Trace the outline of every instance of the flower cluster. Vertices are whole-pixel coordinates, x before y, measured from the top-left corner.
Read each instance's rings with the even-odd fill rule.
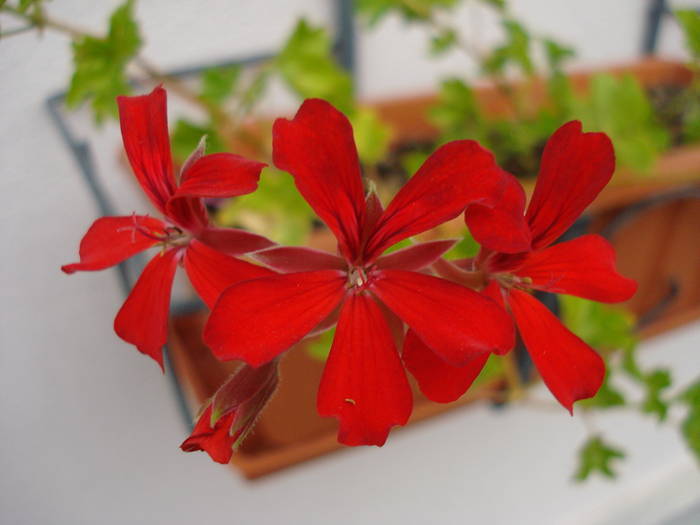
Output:
[[[204,407],[191,436],[181,445],[184,451],[206,450],[215,461],[229,462],[233,447],[243,439],[277,386],[279,358],[305,337],[338,326],[316,398],[319,414],[339,418],[338,441],[350,445],[383,445],[392,426],[406,424],[412,410],[412,395],[405,371],[411,372],[428,398],[442,403],[454,400],[466,391],[492,354],[505,354],[515,346],[516,326],[544,381],[561,404],[571,411],[575,401],[595,395],[603,380],[605,366],[598,355],[564,326],[529,293],[534,289],[570,294],[606,302],[624,301],[635,293],[636,283],[616,274],[612,247],[600,236],[590,235],[553,245],[608,182],[614,170],[613,146],[603,133],[582,133],[580,122],[570,122],[557,131],[545,147],[536,189],[525,212],[525,193],[515,178],[498,167],[492,155],[473,140],[458,140],[439,147],[385,208],[374,192],[365,193],[351,125],[345,116],[323,100],[306,100],[292,120],[278,119],[273,127],[273,160],[276,167],[291,174],[300,193],[337,239],[337,253],[277,245],[264,237],[240,230],[212,226],[201,198],[239,196],[255,190],[263,164],[229,154],[204,155],[198,147],[175,178],[170,155],[164,90],[158,87],[148,96],[119,98],[120,118],[125,148],[136,178],[165,220],[146,216],[106,217],[95,221],[80,244],[80,262],[62,267],[65,272],[104,269],[155,245],[162,248],[147,266],[115,319],[115,333],[162,364],[161,348],[166,341],[170,288],[177,265],[183,266],[192,285],[212,311],[204,331],[204,340],[219,360],[239,360],[245,363]],[[390,247],[462,215],[482,251],[470,260],[446,260],[442,257],[455,243],[450,240],[419,242],[386,254]]]

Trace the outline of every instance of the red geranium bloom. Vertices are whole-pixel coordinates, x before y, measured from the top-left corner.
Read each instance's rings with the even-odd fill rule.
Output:
[[[124,146],[135,176],[149,199],[164,216],[166,221],[145,215],[103,217],[95,221],[81,241],[80,248],[80,262],[63,266],[62,270],[67,273],[105,269],[153,246],[160,245],[163,249],[147,265],[115,319],[114,327],[117,335],[157,361],[163,368],[162,347],[167,339],[167,321],[172,283],[177,264],[183,264],[191,282],[204,301],[211,306],[225,287],[241,279],[249,279],[272,273],[267,270],[237,259],[232,256],[271,246],[271,242],[263,237],[240,230],[215,228],[210,224],[202,198],[237,196],[255,191],[264,164],[226,153],[203,155],[203,147],[198,148],[184,165],[178,183],[173,172],[168,133],[165,90],[157,86],[149,96],[117,97]]]
[[[245,438],[252,428],[256,419],[275,391],[278,384],[278,361],[273,361],[256,369],[245,364],[225,382],[206,405],[191,434],[180,446],[184,452],[206,451],[214,461],[225,464],[230,461],[233,451]]]
[[[273,155],[276,166],[293,174],[297,188],[337,238],[340,256],[305,248],[275,247],[255,253],[257,258],[271,267],[287,273],[239,283],[226,290],[216,304],[204,332],[205,341],[220,360],[241,359],[253,366],[263,365],[298,342],[339,308],[336,334],[319,388],[317,411],[324,416],[336,416],[340,419],[339,441],[349,445],[384,444],[391,426],[405,424],[412,410],[412,394],[389,326],[404,322],[445,361],[458,365],[493,351],[503,351],[513,346],[514,332],[511,320],[496,303],[463,286],[421,272],[454,244],[450,241],[427,242],[382,257],[384,250],[404,239],[432,228],[459,215],[472,201],[491,207],[504,191],[504,180],[491,154],[472,141],[454,141],[439,148],[396,196],[384,212],[375,194],[365,198],[352,128],[345,116],[323,100],[306,100],[293,120],[277,119],[273,131]]]
[[[561,404],[571,412],[575,401],[595,396],[605,376],[604,362],[596,352],[570,331],[543,305],[527,292],[533,289],[568,294],[608,303],[620,302],[629,299],[636,292],[636,282],[619,275],[615,269],[615,253],[611,245],[599,235],[587,235],[551,246],[574,222],[612,177],[615,163],[613,146],[604,133],[582,133],[580,122],[574,121],[561,127],[549,140],[544,151],[535,189],[525,216],[525,193],[515,178],[509,175],[508,187],[496,210],[475,206],[466,210],[465,219],[474,236],[483,246],[475,261],[464,261],[461,266],[474,272],[465,272],[442,261],[440,268],[456,280],[471,280],[476,276],[484,279],[487,285],[483,292],[499,302],[512,313],[523,341],[546,385]],[[441,360],[410,333],[404,346],[404,358],[408,368],[414,372],[424,393],[431,399],[446,402],[455,399],[465,392],[485,363],[485,358],[475,359],[465,367],[453,367]],[[514,231],[517,238],[530,237],[532,248],[523,252],[510,238]]]

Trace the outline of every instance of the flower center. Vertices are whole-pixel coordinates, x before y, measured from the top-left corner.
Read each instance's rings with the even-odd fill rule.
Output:
[[[365,289],[371,281],[371,270],[363,267],[358,267],[352,266],[348,272],[348,279],[346,285],[348,289],[352,288],[359,292]]]
[[[494,274],[493,277],[498,283],[501,287],[506,288],[514,288],[529,289],[532,283],[532,279],[529,277],[518,276],[513,274],[507,273]]]

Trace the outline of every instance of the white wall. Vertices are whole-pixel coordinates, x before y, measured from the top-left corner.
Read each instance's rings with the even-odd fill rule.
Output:
[[[633,416],[610,414],[601,423],[613,442],[626,446],[630,454],[617,484],[597,480],[580,487],[569,484],[575,451],[585,436],[580,421],[559,413],[540,413],[521,408],[497,412],[484,407],[459,412],[394,434],[383,449],[357,449],[328,457],[250,485],[200,454],[182,454],[177,447],[185,435],[169,387],[155,365],[116,338],[110,324],[122,299],[113,273],[62,276],[58,266],[75,259],[78,241],[96,213],[72,159],[60,141],[43,108],[45,97],[66,84],[70,58],[66,39],[48,31],[40,40],[30,34],[0,41],[0,235],[4,247],[0,265],[0,524],[238,523],[589,523],[656,523],[659,516],[684,507],[699,491],[700,477],[675,432]],[[153,61],[170,68],[276,47],[302,11],[318,21],[329,20],[329,3],[307,0],[258,2],[142,0],[136,10],[148,39],[144,53]],[[581,64],[616,62],[636,57],[645,2],[640,0],[576,1],[515,0],[513,9],[534,27],[579,47]],[[425,60],[425,41],[422,32],[391,18],[374,32],[359,37],[360,93],[371,98],[428,90],[437,76],[464,66],[459,56],[448,56],[435,63]],[[100,170],[124,213],[143,208],[140,198],[117,165],[118,134],[114,124],[91,134]],[[675,363],[687,380],[696,369],[700,324],[647,344],[646,361]],[[118,2],[65,0],[48,4],[51,12],[76,24],[98,29]],[[670,23],[663,37],[663,52],[676,56],[682,53],[677,32]],[[289,101],[278,95],[269,107],[288,106]],[[86,118],[79,115],[73,119],[87,131]],[[495,29],[483,23],[484,35],[495,35]],[[457,16],[466,23],[466,10]]]

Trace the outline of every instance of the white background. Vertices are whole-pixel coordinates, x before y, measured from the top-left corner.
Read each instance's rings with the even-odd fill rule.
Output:
[[[79,239],[97,212],[73,162],[42,107],[46,96],[65,86],[71,66],[67,39],[49,31],[41,39],[29,34],[0,42],[0,231],[4,249],[0,261],[0,524],[255,523],[448,523],[539,524],[660,523],[684,510],[700,493],[700,474],[675,431],[634,415],[613,412],[598,422],[610,440],[629,451],[617,483],[595,479],[581,487],[570,482],[576,451],[586,435],[581,421],[561,411],[543,412],[522,408],[495,411],[485,407],[468,408],[393,434],[385,447],[347,450],[249,484],[201,454],[182,454],[177,446],[186,435],[168,384],[154,364],[118,339],[112,331],[112,319],[122,299],[114,272],[64,276],[59,265],[75,260]],[[318,21],[330,21],[330,3],[308,0],[255,2],[143,0],[136,9],[147,40],[144,54],[163,67],[176,67],[273,48],[280,43],[301,12]],[[581,65],[615,63],[637,57],[645,5],[642,0],[513,0],[513,9],[536,30],[552,34],[578,48]],[[428,63],[424,32],[391,19],[359,39],[359,89],[363,96],[373,98],[428,91],[438,75],[470,68],[458,54]],[[674,365],[680,382],[697,375],[700,323],[644,344],[643,362]],[[91,134],[101,172],[123,211],[144,210],[142,201],[117,164],[118,133],[114,124]],[[117,2],[65,0],[48,5],[56,16],[99,31]],[[669,56],[683,56],[678,32],[671,21],[664,29],[661,50]],[[489,19],[480,15],[475,24],[488,42],[498,35]],[[277,96],[268,106],[289,108],[288,100]],[[457,22],[470,25],[470,12],[463,11]],[[73,117],[88,131],[87,117]]]

